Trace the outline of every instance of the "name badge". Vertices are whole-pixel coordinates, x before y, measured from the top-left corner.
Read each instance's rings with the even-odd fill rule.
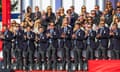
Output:
[[[105,29],[104,32],[105,33],[106,33]]]

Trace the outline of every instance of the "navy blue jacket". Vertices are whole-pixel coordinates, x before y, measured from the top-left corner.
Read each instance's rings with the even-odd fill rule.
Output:
[[[85,32],[83,30],[79,29],[79,30],[73,32],[74,35],[75,33],[76,37],[76,38],[72,40],[73,44],[72,42],[73,45],[73,49],[76,45],[77,48],[84,48],[84,45],[83,41],[85,36]]]
[[[45,33],[44,32],[39,34],[38,33],[37,38],[39,38],[38,45],[41,50],[46,50],[48,46],[47,39],[47,37]]]
[[[65,27],[60,29],[60,32],[59,37],[61,41],[60,43],[62,48],[63,46],[64,48],[64,45],[69,48],[73,47],[72,46],[71,40],[72,38],[72,30],[71,26],[67,26],[65,31]],[[61,37],[62,34],[65,34],[67,36],[65,38]]]
[[[14,35],[15,42],[14,40],[15,45],[17,45],[19,49],[20,47],[20,49],[24,48],[23,41],[24,43],[24,31],[20,29],[19,30],[15,32],[17,33]]]
[[[108,48],[109,36],[109,28],[104,26],[103,28],[99,28],[97,34],[101,34],[101,37],[98,38],[99,44],[101,44],[103,47]]]
[[[28,36],[30,37],[27,37],[24,41],[24,47],[27,48],[25,49],[30,48],[30,50],[35,50],[35,43],[34,45],[35,37],[35,33],[34,33],[31,31],[30,31]],[[27,36],[27,32],[25,32],[24,35]]]
[[[4,33],[4,44],[3,44],[5,49],[8,48],[8,49],[12,48],[12,41],[14,38],[14,36],[12,32],[8,30],[7,29]]]
[[[113,49],[120,50],[120,29],[118,29],[114,32],[114,36],[110,36],[110,49]]]
[[[85,41],[86,39],[85,43],[85,47],[86,49],[89,44],[91,48],[96,48],[96,44],[95,39],[96,35],[96,31],[92,30],[89,32],[89,35],[85,37]]]
[[[49,33],[53,36],[51,37],[47,37],[48,41],[48,44],[50,44],[50,39],[51,41],[51,45],[52,43],[53,47],[58,48],[58,43],[59,31],[55,28],[54,27],[52,34],[50,33],[50,29],[46,31],[47,35]]]

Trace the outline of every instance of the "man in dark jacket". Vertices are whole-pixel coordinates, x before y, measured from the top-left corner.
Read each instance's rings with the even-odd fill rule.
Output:
[[[8,29],[6,28],[8,27],[4,26],[5,31],[4,32],[4,39],[3,48],[3,52],[4,66],[6,68],[10,68],[11,64],[11,51],[12,45],[12,41],[14,37],[12,31],[10,29],[12,28]]]
[[[110,32],[110,49],[114,50],[112,51],[114,52],[112,57],[115,59],[119,59],[120,57],[120,30],[117,26],[117,24],[113,24]]]
[[[32,65],[33,63],[34,54],[35,48],[34,42],[35,38],[35,34],[31,31],[31,27],[29,26],[25,29],[27,30],[24,34],[25,41],[24,44],[24,49],[25,57],[27,61],[28,64]],[[29,64],[29,62],[30,62],[30,63]]]
[[[38,57],[37,56],[39,62],[42,61],[42,62],[45,61],[45,56],[46,54],[45,54],[47,50],[48,45],[47,47],[48,43],[47,43],[47,37],[46,35],[43,27],[39,27],[39,32],[37,36],[37,41],[38,41],[38,48],[37,51],[38,51]],[[40,60],[40,61],[39,60]]]
[[[75,24],[72,34],[72,42],[73,46],[72,47],[72,51],[70,52],[74,51],[74,54],[78,54],[74,56],[77,58],[75,58],[77,64],[77,61],[80,61],[82,58],[82,50],[84,49],[84,45],[83,40],[84,42],[85,33],[81,28],[80,30],[81,25],[80,27],[80,23],[75,23]],[[79,56],[77,57],[75,56]],[[71,54],[72,54],[72,53],[71,52]]]
[[[97,32],[97,36],[96,36],[98,40],[99,44],[98,50],[99,48],[102,52],[102,54],[103,58],[107,58],[107,52],[109,39],[109,28],[105,26],[105,22],[104,21],[100,21],[100,27]]]
[[[47,55],[48,53],[48,59],[51,60],[55,60],[56,54],[56,50],[58,47],[58,43],[59,31],[55,28],[55,24],[52,22],[50,22],[48,27],[48,31],[47,29],[46,33],[48,41],[48,50]]]
[[[22,68],[22,57],[24,45],[23,46],[24,38],[24,31],[20,29],[20,26],[18,25],[16,25],[16,29],[14,35],[14,39],[15,39],[14,43],[16,52],[15,53],[17,61],[17,67]]]
[[[92,25],[90,23],[87,27],[87,31],[86,29],[85,34],[86,32],[85,37],[85,41],[86,39],[85,44],[85,48],[87,48],[87,59],[93,59],[94,57],[94,51],[96,47],[95,36],[96,38],[96,32],[92,29]],[[90,56],[90,57],[89,58],[89,56]]]

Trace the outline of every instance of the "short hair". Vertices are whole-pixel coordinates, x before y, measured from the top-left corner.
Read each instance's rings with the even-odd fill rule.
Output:
[[[20,27],[20,24],[16,24],[16,27]]]
[[[114,26],[118,27],[118,24],[117,23],[113,23],[112,26]]]
[[[91,12],[97,12],[95,10],[91,10]]]
[[[51,21],[50,20],[49,24],[50,26],[52,22],[54,25],[55,25],[53,21]]]
[[[35,6],[35,8],[40,8],[37,6]]]
[[[100,6],[98,5],[94,5],[98,7]]]
[[[26,28],[30,28],[31,30],[31,26],[28,25]]]
[[[74,6],[70,6],[70,8],[74,9]]]
[[[42,28],[43,30],[44,28],[45,27],[41,26],[39,27],[38,28],[38,29]]]

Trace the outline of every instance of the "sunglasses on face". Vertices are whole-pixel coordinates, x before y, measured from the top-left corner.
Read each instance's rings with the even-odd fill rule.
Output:
[[[92,20],[90,17],[88,20]]]
[[[105,23],[100,23],[103,24]]]
[[[49,26],[53,26],[55,25],[51,25]]]
[[[58,11],[56,14],[60,14]]]
[[[83,8],[81,9],[85,9],[87,8]]]
[[[90,28],[92,27],[87,27]]]
[[[106,5],[110,5],[112,4],[108,4]]]
[[[96,13],[91,13],[93,15]]]
[[[47,9],[50,10],[52,9]]]
[[[100,8],[96,8],[94,9],[98,9]]]

